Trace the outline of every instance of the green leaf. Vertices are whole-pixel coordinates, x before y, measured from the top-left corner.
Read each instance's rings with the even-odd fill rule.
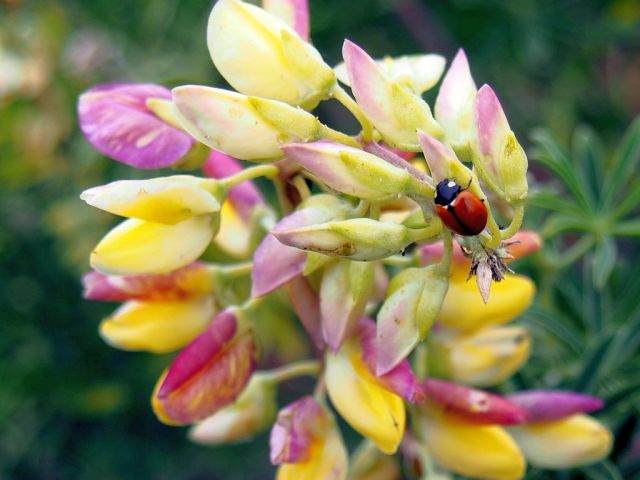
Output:
[[[592,272],[593,282],[597,289],[601,289],[606,283],[616,262],[617,250],[614,239],[610,236],[602,236],[597,239],[593,260]]]
[[[640,160],[640,117],[637,117],[627,130],[623,139],[615,154],[614,160],[609,171],[610,173],[605,180],[603,190],[603,201],[605,209],[613,206],[619,193],[622,193],[629,179],[634,178],[637,165]]]
[[[621,201],[613,210],[611,214],[611,218],[617,219],[622,217],[639,206],[640,206],[640,181],[635,180],[632,186],[628,189],[627,193]]]
[[[600,189],[603,179],[603,169],[605,158],[605,152],[599,138],[591,128],[586,126],[579,126],[574,133],[572,148],[574,166],[582,183],[585,187],[594,204],[600,196]]]
[[[562,197],[558,194],[550,192],[537,192],[529,196],[528,205],[568,215],[579,215],[581,212],[578,206],[570,200]]]
[[[611,232],[613,235],[620,236],[640,236],[640,219],[630,220],[631,221],[621,222],[616,224],[612,227]]]
[[[571,231],[589,231],[591,226],[590,222],[584,218],[577,217],[563,214],[552,214],[546,222],[542,231],[543,237],[548,238],[554,237],[560,233]]]
[[[551,135],[548,132],[539,130],[533,134],[533,139],[537,144],[532,155],[535,159],[539,161],[552,170],[556,175],[567,187],[583,210],[589,212],[593,211],[593,206],[585,192],[584,187],[576,176],[574,167],[567,154]]]
[[[605,460],[597,464],[588,467],[584,467],[580,470],[585,474],[585,477],[591,480],[624,480],[624,477],[616,465],[609,460]]]

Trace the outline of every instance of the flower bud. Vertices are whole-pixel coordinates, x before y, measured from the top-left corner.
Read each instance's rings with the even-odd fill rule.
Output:
[[[539,422],[509,428],[509,431],[515,439],[531,465],[541,468],[564,469],[594,463],[601,460],[607,456],[611,450],[613,441],[612,433],[603,425],[591,417],[583,414],[577,414],[557,421]]]
[[[377,349],[376,373],[380,375],[389,371],[410,354],[418,341],[426,336],[437,316],[447,292],[449,282],[447,276],[438,265],[432,265],[421,269],[417,268],[405,269],[393,278],[389,286],[384,304],[378,314]]]
[[[439,55],[431,54],[422,54],[418,55],[409,55],[391,58],[387,57],[375,61],[378,67],[388,76],[390,80],[399,84],[407,88],[417,95],[421,94],[435,86],[442,75],[446,62],[445,58]],[[351,83],[346,64],[344,62],[334,67],[334,71],[338,80],[350,87]]]
[[[322,320],[322,329],[324,341],[334,352],[338,351],[344,340],[354,329],[358,320],[362,315],[372,293],[374,270],[374,264],[370,262],[356,262],[344,259],[339,259],[325,268],[322,278],[319,291]]]
[[[347,452],[333,417],[326,407],[320,404],[312,396],[306,396],[294,402],[281,410],[278,414],[277,420],[271,432],[270,442],[272,463],[279,465],[276,480],[320,479],[337,480],[346,480],[348,463]]]
[[[280,242],[296,248],[318,252],[326,255],[337,256],[364,261],[375,260],[385,258],[398,252],[417,239],[416,231],[392,222],[382,222],[366,218],[358,218],[287,229],[275,229],[271,232]]]
[[[166,301],[185,300],[198,297],[208,293],[212,293],[214,289],[214,278],[211,266],[203,263],[196,262],[165,274],[157,274],[126,276],[106,275],[99,272],[89,272],[83,276],[84,298],[92,300],[123,302],[129,300],[154,301]]]
[[[375,443],[382,452],[388,454],[393,454],[397,449],[404,433],[406,416],[404,403],[401,397],[383,387],[375,376],[370,372],[361,357],[361,350],[351,342],[346,342],[342,347],[339,353],[334,354],[327,350],[325,357],[326,361],[325,380],[328,393],[332,403],[336,409],[352,428]]]
[[[526,175],[528,164],[526,155],[510,128],[505,114],[495,93],[487,84],[479,89],[474,105],[477,127],[479,148],[481,156],[476,160],[483,163],[483,169],[486,173],[501,190],[504,197],[508,202],[521,201],[526,198],[528,190]]]
[[[393,81],[384,71],[367,53],[354,43],[346,40],[343,46],[343,55],[354,96],[364,112],[381,134],[385,142],[395,147],[406,150],[416,150],[418,146],[416,135],[417,128],[436,136],[441,136],[443,132],[437,122],[433,119],[430,108],[424,100],[397,81]]]
[[[220,313],[206,330],[181,351],[168,369],[159,379],[152,397],[152,405],[155,413],[163,423],[178,425],[193,423],[204,420],[232,402],[238,397],[247,384],[256,364],[256,348],[253,331],[240,324],[236,311],[229,309]]]
[[[335,77],[331,68],[323,62],[321,55],[312,45],[305,41],[284,22],[260,8],[238,0],[220,0],[214,6],[210,15],[207,33],[207,43],[212,60],[217,69],[232,87],[241,93],[275,99],[310,110],[317,106],[320,100],[328,98],[330,91],[335,84]]]
[[[355,148],[336,143],[325,141],[320,141],[315,143],[297,144],[291,144],[281,147],[283,151],[297,162],[332,188],[340,192],[366,200],[377,201],[394,198],[402,194],[416,193],[428,196],[432,195],[433,187],[414,176],[408,170],[392,165],[377,156]]]
[[[131,301],[124,304],[100,324],[99,331],[102,338],[111,346],[124,350],[163,353],[174,351],[182,347],[191,341],[207,327],[211,321],[215,312],[215,308],[211,297],[205,297],[199,300],[183,301],[173,301],[143,302]]]
[[[476,86],[471,75],[467,58],[463,50],[459,50],[450,67],[443,79],[435,104],[435,118],[444,130],[446,142],[466,161],[470,158],[471,149],[475,138],[475,130],[473,124],[473,104],[476,94]]]
[[[281,146],[286,143],[301,141],[305,142],[320,139],[322,125],[317,118],[301,109],[277,101],[250,97],[227,90],[202,86],[188,85],[175,88],[172,92],[178,119],[183,128],[199,141],[214,149],[219,150],[239,159],[257,161],[271,161],[282,157]],[[237,0],[224,0],[215,5],[222,3]]]
[[[215,219],[209,214],[190,218],[174,225],[169,225],[132,219],[124,221],[109,232],[99,243],[91,254],[90,261],[91,267],[105,274],[129,275],[166,273],[182,267],[196,260],[208,246],[216,230]]]
[[[495,327],[481,330],[468,335],[454,336],[436,333],[430,337],[431,347],[429,354],[430,371],[439,376],[443,376],[464,384],[484,387],[498,384],[505,380],[519,370],[528,358],[531,346],[531,339],[526,329],[519,327]]]
[[[604,407],[604,402],[597,397],[576,392],[555,390],[530,390],[507,395],[508,400],[524,409],[526,411],[531,422],[542,422],[558,420],[579,413],[589,413]]]
[[[220,410],[191,428],[188,434],[190,440],[196,443],[208,445],[215,445],[228,442],[244,441],[265,430],[272,424],[275,419],[277,410],[276,388],[266,375],[254,372],[246,387],[234,403]]]
[[[175,224],[195,216],[220,211],[219,199],[213,193],[217,193],[222,197],[225,192],[217,192],[215,181],[184,175],[175,175],[145,180],[122,180],[91,188],[81,193],[80,198],[90,205],[117,215],[152,222],[167,224]]]
[[[464,476],[494,480],[519,479],[524,476],[526,467],[525,460],[522,453],[515,442],[502,427],[494,425],[478,425],[453,414],[447,414],[433,410],[426,414],[419,417],[423,424],[424,440],[430,454],[440,465],[453,472]]]
[[[142,169],[155,169],[171,166],[186,155],[192,147],[194,141],[187,133],[156,115],[146,103],[154,99],[170,99],[171,95],[169,90],[159,85],[147,84],[105,84],[93,87],[81,95],[78,102],[79,125],[91,145],[100,152],[121,162]]]
[[[502,281],[493,285],[491,295],[486,305],[478,293],[475,283],[465,281],[464,277],[454,276],[449,286],[449,290],[442,305],[438,318],[439,323],[448,328],[465,332],[473,332],[492,325],[499,325],[513,320],[527,309],[533,298],[535,291],[535,286],[529,278],[519,275],[507,275]]]

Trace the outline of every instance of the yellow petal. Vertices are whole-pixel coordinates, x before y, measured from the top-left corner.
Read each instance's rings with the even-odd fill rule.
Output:
[[[226,201],[222,206],[220,222],[220,229],[214,241],[214,243],[231,255],[240,258],[244,258],[250,255],[250,246],[251,234],[249,226],[242,219],[230,201]]]
[[[313,442],[310,448],[310,452],[309,457],[306,461],[297,463],[281,464],[277,470],[276,480],[300,480],[304,479],[315,480],[345,480],[347,476],[348,459],[346,450],[339,432],[334,425],[323,438],[320,438]]]
[[[427,448],[435,460],[444,467],[458,474],[476,478],[491,480],[514,480],[524,477],[526,466],[524,458],[518,446],[502,427],[491,425],[480,425],[471,423],[451,414],[444,414],[434,411],[423,417],[425,440]]]
[[[135,301],[127,302],[109,317],[100,324],[100,334],[105,341],[113,346],[124,350],[145,351],[156,353],[170,352],[180,348],[188,343],[201,333],[212,320],[215,312],[213,302],[210,297],[205,297],[198,300],[185,302],[176,301],[156,302],[139,302]]]
[[[204,251],[210,242],[214,232],[211,215],[201,215],[173,225],[169,225],[132,219],[127,220],[110,231],[100,242],[91,254],[90,263],[93,268],[105,274],[132,275],[150,273],[166,273],[184,266],[196,260]]]
[[[563,469],[593,463],[601,460],[609,454],[612,446],[612,434],[606,427],[591,417],[583,414],[577,414],[557,421],[535,423],[509,428],[509,430],[523,451],[528,461],[533,465],[543,468]]]
[[[326,353],[326,384],[329,395],[334,406],[345,420],[357,431],[375,443],[382,452],[392,454],[396,451],[404,433],[405,425],[405,409],[403,401],[399,396],[383,388],[369,372],[360,357],[360,352],[347,343],[338,354]]]
[[[529,278],[519,275],[507,275],[503,281],[492,285],[491,294],[487,304],[483,303],[475,281],[466,281],[458,276],[452,278],[447,295],[442,305],[438,320],[443,326],[453,329],[465,331],[475,331],[491,325],[503,324],[512,320],[526,310],[530,303],[535,292],[535,286]]]
[[[119,181],[85,190],[80,197],[89,204],[106,211],[123,216],[153,222],[173,224],[183,221],[191,217],[203,214],[217,212],[220,208],[219,202],[207,189],[207,180],[185,175],[177,175],[168,177],[162,177],[146,180],[127,180]]]

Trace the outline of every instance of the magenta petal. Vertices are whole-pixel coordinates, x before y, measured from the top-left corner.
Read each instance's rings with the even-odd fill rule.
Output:
[[[323,350],[325,346],[321,326],[321,320],[320,301],[318,293],[314,290],[307,279],[300,275],[295,277],[285,284],[285,286],[293,308],[296,314],[315,345],[319,351]]]
[[[328,424],[328,416],[326,412],[312,396],[306,396],[283,408],[279,413],[270,435],[270,457],[272,464],[277,465],[284,463],[297,463],[308,459],[310,447],[315,438]]]
[[[428,400],[441,406],[446,411],[455,413],[471,421],[484,424],[512,425],[526,423],[530,419],[525,411],[513,403],[498,395],[454,383],[433,379],[425,379],[421,386]]]
[[[424,400],[424,393],[406,357],[395,367],[385,374],[375,378],[386,388],[412,403],[420,402]],[[358,325],[358,333],[362,348],[362,352],[364,362],[372,375],[376,376],[376,323],[371,319],[363,316]]]
[[[180,159],[188,152],[195,141],[188,134],[165,123],[151,112],[146,105],[146,101],[152,98],[171,99],[171,92],[162,86],[151,84],[107,84],[94,87],[82,94],[78,103],[78,111],[80,127],[90,143],[100,152],[121,162],[142,169],[154,169],[170,166]]]
[[[256,206],[264,204],[265,200],[258,188],[250,181],[245,181],[231,188],[228,194],[229,199],[241,217],[245,222],[249,221]],[[243,170],[242,164],[234,158],[222,152],[216,150],[212,150],[202,168],[205,174],[212,178],[221,179],[235,174]]]
[[[597,397],[580,393],[568,391],[550,390],[532,390],[507,395],[507,399],[527,412],[530,422],[554,421],[578,413],[588,413],[600,409],[604,406],[604,402]]]

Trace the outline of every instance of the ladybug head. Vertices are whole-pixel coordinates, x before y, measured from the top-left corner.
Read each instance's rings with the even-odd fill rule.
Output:
[[[453,180],[449,179],[444,179],[437,184],[436,188],[435,203],[438,205],[444,206],[448,205],[455,199],[462,189],[458,183]]]

